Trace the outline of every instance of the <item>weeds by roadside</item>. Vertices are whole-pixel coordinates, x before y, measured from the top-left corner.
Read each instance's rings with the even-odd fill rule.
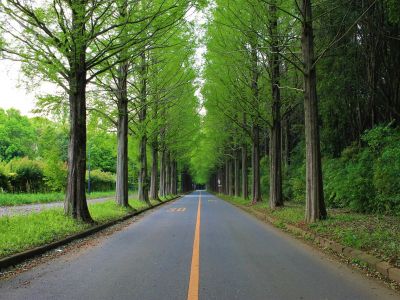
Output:
[[[356,213],[343,209],[328,209],[329,219],[312,224],[308,224],[304,223],[304,206],[299,204],[285,203],[285,207],[279,208],[273,211],[269,209],[266,201],[252,206],[254,210],[267,214],[275,218],[281,223],[291,224],[331,240],[338,242],[343,245],[368,252],[390,263],[395,266],[400,267],[400,217],[396,216],[373,215]],[[249,201],[239,198],[231,197],[224,195],[217,195],[221,198],[237,205],[250,206]]]

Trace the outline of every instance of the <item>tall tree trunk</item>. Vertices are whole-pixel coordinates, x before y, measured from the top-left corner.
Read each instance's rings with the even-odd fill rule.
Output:
[[[248,199],[248,177],[247,158],[247,145],[244,143],[243,142],[242,149],[242,192],[242,196],[244,199]]]
[[[165,184],[165,151],[163,150],[161,150],[160,155],[160,186],[159,184],[160,192],[159,190],[160,194],[161,197],[165,197],[165,188],[164,190]]]
[[[150,186],[150,199],[160,201],[158,194],[159,181],[158,180],[158,143],[157,138],[156,136],[154,141],[151,143],[152,158],[151,181]]]
[[[236,149],[235,153],[234,164],[234,191],[235,197],[240,197],[240,166],[239,153]]]
[[[165,171],[165,191],[166,195],[170,195],[171,193],[171,188],[170,190],[171,184],[171,174],[170,155],[169,151],[166,151],[166,158],[165,162],[166,166]]]
[[[234,196],[234,186],[233,182],[234,178],[233,169],[233,163],[232,159],[228,159],[228,168],[229,180],[228,185],[229,183],[229,196]]]
[[[289,115],[286,115],[283,121],[282,136],[282,158],[283,164],[285,167],[286,172],[289,165],[290,145],[289,136],[290,138],[290,122]]]
[[[70,111],[70,132],[68,154],[68,176],[66,194],[64,205],[64,209],[66,214],[76,219],[86,222],[91,222],[93,221],[90,215],[87,204],[85,191],[86,187],[85,183],[86,167],[86,101],[85,97],[86,91],[86,74],[84,61],[81,57],[82,62],[77,64],[70,80],[70,87],[71,89],[69,97]]]
[[[139,160],[140,164],[139,183],[139,200],[144,201],[149,205],[151,205],[149,198],[148,170],[147,165],[147,136],[146,129],[147,99],[147,74],[146,55],[144,51],[141,55],[141,82],[140,105],[139,116],[140,132],[141,138],[140,136],[139,153],[140,158]]]
[[[172,160],[171,163],[171,194],[176,195],[177,195],[177,164],[175,160]]]
[[[229,195],[230,184],[229,183],[230,178],[229,169],[229,161],[227,158],[225,161],[225,194],[228,195]]]
[[[304,91],[305,129],[306,151],[306,209],[305,218],[307,222],[314,222],[320,219],[326,218],[327,214],[324,201],[322,175],[319,129],[318,120],[318,105],[316,85],[316,68],[314,64],[314,47],[313,34],[312,9],[311,0],[302,0],[301,12],[303,17],[302,30],[302,49],[304,68]]]
[[[259,143],[259,133],[260,129],[259,129],[258,125],[253,125],[253,130],[252,128],[253,133],[252,154],[252,163],[253,161],[252,168],[253,181],[252,184],[252,197],[253,195],[252,203],[254,204],[262,201],[260,185],[260,164]]]
[[[271,53],[271,62],[270,60],[271,71],[272,109],[271,107],[272,115],[272,122],[270,130],[270,142],[269,140],[270,149],[269,153],[270,159],[270,208],[275,209],[276,207],[283,206],[282,187],[282,178],[281,151],[282,147],[281,136],[281,115],[280,111],[281,107],[281,101],[279,84],[280,74],[280,66],[279,47],[277,11],[275,1],[273,0],[269,6],[270,14],[270,23]]]
[[[140,169],[139,173],[138,196],[140,201],[144,201],[150,205],[150,203],[148,191],[148,183],[147,162],[147,150],[146,152],[147,139],[145,135],[143,135],[140,140],[139,149],[139,157]]]
[[[76,42],[73,57],[71,57],[69,63],[70,67],[69,82],[69,102],[70,110],[69,114],[70,128],[68,155],[68,174],[66,192],[66,196],[64,202],[64,208],[65,214],[85,222],[93,222],[88,209],[85,190],[86,160],[86,144],[87,140],[86,133],[86,84],[87,80],[86,53],[86,49],[87,45],[80,41],[80,36],[86,34],[85,21],[81,13],[74,9],[72,12],[72,27]],[[86,4],[79,4],[79,9],[84,10]]]
[[[118,80],[118,89],[117,93],[118,101],[117,106],[118,110],[117,133],[118,144],[117,147],[117,158],[116,181],[116,201],[118,205],[125,207],[129,207],[128,198],[128,106],[127,87],[128,63],[122,63],[119,69]]]

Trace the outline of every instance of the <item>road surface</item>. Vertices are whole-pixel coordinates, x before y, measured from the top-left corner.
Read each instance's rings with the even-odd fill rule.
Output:
[[[90,248],[81,250],[77,253],[64,255],[7,280],[0,281],[0,299],[131,299],[148,300],[169,299],[173,300],[186,299],[243,299],[247,300],[258,299],[399,299],[399,295],[379,282],[355,271],[307,245],[261,222],[233,206],[205,192],[197,191],[177,201],[160,207],[120,231],[100,240],[98,244]]]

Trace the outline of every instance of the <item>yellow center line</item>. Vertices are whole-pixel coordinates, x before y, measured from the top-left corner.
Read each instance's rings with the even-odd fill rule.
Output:
[[[200,219],[201,209],[201,191],[199,195],[196,224],[194,238],[192,258],[190,274],[189,286],[188,291],[188,300],[198,300],[199,296],[199,263],[200,241],[200,223],[201,217]]]

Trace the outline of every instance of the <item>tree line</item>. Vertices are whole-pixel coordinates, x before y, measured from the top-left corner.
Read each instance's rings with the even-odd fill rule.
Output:
[[[250,199],[252,203],[259,203],[265,195],[272,210],[284,204],[284,200],[297,199],[305,204],[305,218],[308,223],[327,217],[326,206],[346,206],[365,212],[399,213],[399,184],[390,178],[399,168],[399,146],[400,56],[400,16],[398,4],[390,1],[310,1],[263,0],[245,1],[217,0],[214,4],[205,40],[207,45],[206,64],[203,76],[205,83],[202,91],[207,112],[201,134],[200,151],[192,158],[197,180],[207,182],[210,189],[234,196]]]
[[[85,181],[88,152],[87,122],[91,119],[97,119],[97,125],[109,132],[116,132],[117,139],[116,176],[116,198],[119,205],[128,207],[129,139],[138,146],[139,192],[140,199],[149,203],[150,199],[158,199],[158,195],[177,194],[177,178],[179,172],[187,174],[187,152],[192,142],[191,135],[199,126],[195,88],[195,71],[192,66],[194,46],[193,25],[184,17],[200,4],[194,1],[177,0],[149,1],[145,0],[89,1],[76,0],[70,1],[53,0],[38,2],[11,0],[0,3],[1,22],[0,27],[1,35],[0,50],[3,58],[21,62],[26,75],[37,80],[51,81],[59,87],[61,95],[48,95],[41,98],[37,106],[43,110],[50,110],[55,113],[63,111],[68,115],[69,134],[67,156],[67,178],[65,204],[65,213],[74,218],[87,222],[92,222],[85,196]],[[186,174],[183,181],[184,190],[190,188],[190,179]],[[152,168],[148,166],[147,147],[151,148]]]

